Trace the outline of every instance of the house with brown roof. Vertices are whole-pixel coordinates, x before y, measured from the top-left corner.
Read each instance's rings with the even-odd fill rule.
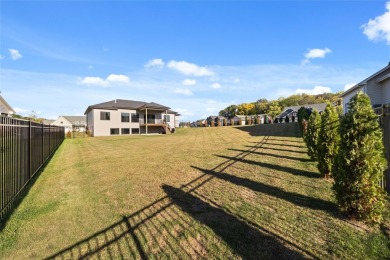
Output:
[[[90,132],[92,136],[128,135],[139,134],[160,134],[172,132],[175,127],[178,127],[180,114],[174,111],[170,110],[170,108],[153,102],[148,103],[148,102],[128,100],[117,99],[106,102],[89,106],[84,113],[86,116],[87,128]]]
[[[344,101],[342,101],[343,107],[343,112],[346,113],[348,109],[348,104],[351,98],[355,95],[360,91],[368,95],[371,101],[371,103],[374,109],[377,108],[382,109],[384,105],[390,104],[390,62],[387,66],[370,76],[346,91],[340,95]]]
[[[12,107],[8,104],[4,98],[0,95],[0,115],[3,116],[8,116],[14,114],[15,114],[15,112]]]

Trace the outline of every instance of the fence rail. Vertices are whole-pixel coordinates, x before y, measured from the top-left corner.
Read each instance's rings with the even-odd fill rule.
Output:
[[[60,127],[41,124],[29,121],[14,119],[6,117],[0,117],[0,156],[1,160],[0,169],[0,219],[2,219],[12,207],[14,201],[32,178],[61,144],[65,137],[64,128]]]

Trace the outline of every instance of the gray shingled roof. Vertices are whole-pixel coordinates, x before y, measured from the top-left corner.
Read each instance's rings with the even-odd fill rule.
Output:
[[[289,109],[290,109],[296,112],[302,107],[315,109],[319,112],[324,111],[326,107],[327,103],[321,103],[319,104],[308,104],[295,106],[287,107],[283,110],[285,111]]]
[[[71,123],[73,124],[74,122],[78,121],[80,125],[81,120],[82,121],[86,122],[86,116],[62,116]]]
[[[86,114],[92,109],[105,109],[109,110],[126,109],[142,109],[146,108],[151,109],[165,110],[169,110],[171,108],[152,102],[148,103],[148,102],[139,101],[127,100],[118,99],[94,105],[88,107],[84,114]],[[170,111],[176,113],[178,112]]]
[[[343,92],[340,96],[341,97],[342,97],[356,89],[367,84],[367,80],[368,81],[374,77],[388,69],[390,69],[390,61],[389,64],[385,67],[372,75],[362,81],[354,86]]]

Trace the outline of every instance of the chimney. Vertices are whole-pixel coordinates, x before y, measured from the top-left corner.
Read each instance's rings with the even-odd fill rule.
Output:
[[[117,103],[117,100],[115,98],[114,103]]]

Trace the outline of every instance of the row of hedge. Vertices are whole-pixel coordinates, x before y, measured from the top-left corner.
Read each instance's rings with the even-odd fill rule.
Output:
[[[385,208],[387,194],[379,185],[387,165],[383,143],[383,135],[378,120],[378,116],[374,113],[368,95],[359,93],[350,100],[347,113],[341,117],[334,106],[329,103],[321,116],[315,109],[310,115],[302,108],[298,113],[298,120],[302,128],[303,137],[308,149],[308,154],[312,160],[317,160],[320,173],[325,178],[333,178],[334,182],[333,187],[340,208],[352,218],[370,222],[378,223],[382,222]]]

